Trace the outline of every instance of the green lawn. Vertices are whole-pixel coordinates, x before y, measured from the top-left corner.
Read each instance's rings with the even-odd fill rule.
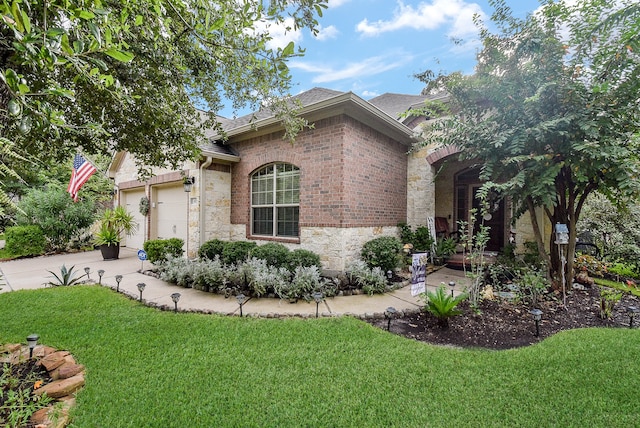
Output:
[[[259,319],[159,312],[98,286],[76,286],[0,294],[0,343],[24,341],[28,333],[38,333],[45,344],[71,351],[87,369],[87,384],[78,396],[73,427],[298,427],[302,426],[363,427],[420,427],[557,426],[594,427],[637,426],[640,416],[637,398],[640,387],[640,331],[625,329],[591,329],[563,333],[530,348],[506,351],[455,350],[411,341],[382,331],[354,319]]]

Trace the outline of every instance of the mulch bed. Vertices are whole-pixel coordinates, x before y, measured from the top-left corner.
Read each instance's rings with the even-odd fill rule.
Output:
[[[471,310],[467,300],[458,307],[464,312],[449,319],[449,327],[444,329],[439,326],[435,317],[425,312],[404,315],[404,317],[392,320],[390,328],[391,333],[401,335],[411,339],[441,345],[448,345],[466,348],[485,348],[499,350],[527,346],[538,342],[560,331],[588,327],[629,327],[629,317],[626,310],[629,305],[640,306],[640,300],[636,297],[626,293],[614,308],[611,320],[600,318],[600,300],[598,287],[592,287],[585,290],[574,290],[567,295],[567,306],[563,307],[561,294],[553,293],[546,296],[538,306],[544,312],[539,327],[539,337],[535,336],[535,324],[529,311],[532,307],[502,299],[484,300],[479,304],[480,313]],[[369,320],[374,325],[386,330],[388,320]],[[638,319],[633,322],[640,324],[640,313]]]

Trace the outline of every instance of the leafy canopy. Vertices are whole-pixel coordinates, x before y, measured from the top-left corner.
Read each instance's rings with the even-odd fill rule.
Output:
[[[541,255],[546,258],[540,225],[535,222],[534,207],[542,206],[550,223],[568,223],[571,235],[568,272],[571,272],[577,221],[586,198],[597,189],[619,203],[637,198],[640,193],[640,151],[638,97],[640,90],[640,5],[630,0],[619,1],[613,10],[609,1],[588,0],[580,2],[545,2],[540,12],[523,20],[515,19],[503,1],[490,1],[496,10],[491,19],[498,29],[494,32],[477,19],[483,47],[478,56],[478,64],[474,75],[424,73],[420,76],[430,89],[445,89],[450,96],[446,118],[434,122],[423,144],[458,146],[464,159],[476,159],[481,165],[481,178],[487,181],[483,193],[491,189],[512,200],[518,215],[529,211]],[[552,265],[557,272],[558,258],[551,243]]]

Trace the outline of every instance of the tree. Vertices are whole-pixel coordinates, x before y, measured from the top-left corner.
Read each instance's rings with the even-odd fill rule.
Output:
[[[295,107],[284,101],[291,83],[286,60],[301,53],[292,43],[284,48],[270,47],[269,25],[285,25],[290,31],[309,27],[313,32],[327,0],[224,0],[213,2],[206,0],[91,0],[79,3],[60,0],[8,0],[0,4],[0,133],[4,147],[14,144],[11,153],[32,159],[67,160],[78,147],[88,154],[110,154],[115,150],[126,150],[134,154],[140,165],[174,167],[197,154],[205,130],[217,126],[216,114],[225,99],[231,100],[235,108],[248,104],[254,107],[270,101],[270,107],[287,122],[290,136],[306,124],[290,118]],[[12,158],[4,156],[0,165],[13,172]],[[208,112],[196,110],[196,104]]]
[[[536,223],[535,208],[541,206],[551,224],[563,223],[568,225],[570,236],[568,248],[567,275],[572,278],[577,223],[587,196],[598,190],[620,205],[640,195],[639,127],[638,94],[640,90],[640,42],[640,8],[630,0],[617,2],[618,8],[612,11],[610,2],[586,0],[575,4],[545,2],[539,13],[522,20],[515,19],[503,1],[490,1],[495,8],[492,18],[498,29],[494,33],[478,21],[483,47],[477,57],[478,63],[474,76],[423,73],[421,76],[429,88],[445,88],[450,95],[448,116],[434,123],[423,144],[458,145],[463,158],[477,160],[481,165],[481,178],[487,181],[482,192],[485,196],[491,190],[512,199],[518,215],[529,212],[540,256],[550,264],[552,274],[559,276],[561,264],[552,233],[548,254],[544,247],[541,225]]]

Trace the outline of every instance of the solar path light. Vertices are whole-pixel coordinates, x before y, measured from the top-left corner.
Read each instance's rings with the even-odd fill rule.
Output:
[[[119,292],[119,287],[120,283],[123,278],[123,276],[121,275],[117,275],[116,274],[115,279],[117,283],[117,286],[116,291]]]
[[[140,299],[138,300],[142,301],[142,294],[146,286],[146,284],[144,283],[139,283],[138,282],[137,287],[140,293]]]
[[[31,334],[26,338],[29,349],[29,358],[31,359],[33,356],[33,351],[36,346],[39,339],[39,335],[37,334]]]
[[[539,323],[541,319],[543,313],[540,309],[536,308],[531,310],[530,311],[531,316],[532,315],[535,322],[535,325],[536,329],[535,336],[538,337],[539,335]]]
[[[397,312],[397,310],[393,307],[389,307],[385,310],[384,315],[387,320],[387,331],[390,331],[390,325],[392,318],[394,318]]]
[[[174,303],[175,307],[173,311],[177,313],[177,309],[178,301],[180,300],[181,294],[176,292],[171,294],[171,298]]]
[[[321,292],[314,292],[313,295],[313,297],[316,303],[316,318],[320,317],[319,316],[319,305],[322,301],[324,297],[323,293]]]
[[[105,272],[105,271],[101,269],[97,271],[99,278],[99,285],[101,285],[101,281],[103,276]]]
[[[246,301],[247,300],[245,295],[241,293],[236,296],[237,301],[238,301],[240,312],[240,317],[244,316],[243,315],[243,306]]]

